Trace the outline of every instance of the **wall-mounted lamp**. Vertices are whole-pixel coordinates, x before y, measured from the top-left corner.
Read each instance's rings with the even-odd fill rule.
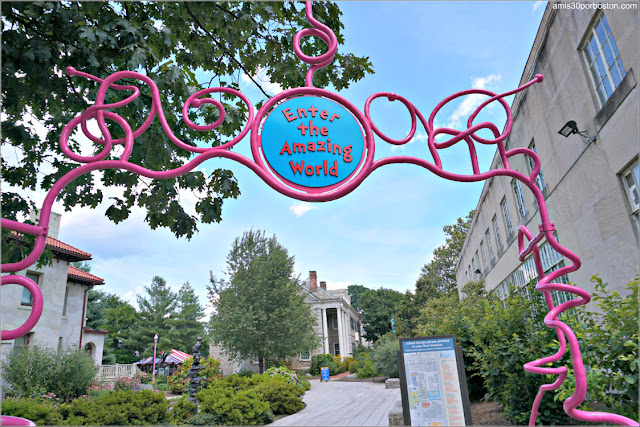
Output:
[[[479,268],[475,270],[474,273],[477,274],[481,274],[481,270]]]
[[[595,142],[596,138],[595,136],[590,136],[587,131],[579,131],[579,130],[575,121],[571,120],[566,123],[558,133],[565,137],[574,134],[578,134],[582,137],[589,143]]]

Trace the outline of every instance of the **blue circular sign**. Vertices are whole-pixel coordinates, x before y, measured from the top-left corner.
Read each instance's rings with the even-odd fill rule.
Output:
[[[329,99],[311,96],[302,96],[289,99],[274,108],[264,122],[261,134],[261,144],[265,158],[274,171],[281,177],[292,183],[305,187],[319,188],[337,184],[348,178],[357,168],[363,156],[364,142],[362,130],[356,118],[343,106]]]

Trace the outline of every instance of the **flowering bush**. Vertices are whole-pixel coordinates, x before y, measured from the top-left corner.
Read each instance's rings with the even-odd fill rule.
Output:
[[[102,395],[108,392],[113,390],[113,385],[109,384],[98,384],[95,382],[90,386],[89,387],[87,393],[88,396],[93,397],[97,397]]]
[[[125,377],[117,377],[114,383],[113,390],[119,391],[138,390],[141,382],[139,376],[134,376],[133,378]]]
[[[186,360],[182,366],[167,379],[167,381],[173,394],[182,394],[188,387],[190,379],[187,375],[193,364],[193,358],[191,357]],[[201,359],[201,365],[203,368],[200,372],[201,377],[206,378],[203,384],[203,388],[209,388],[217,380],[223,378],[219,370],[220,362],[209,356],[205,359]]]

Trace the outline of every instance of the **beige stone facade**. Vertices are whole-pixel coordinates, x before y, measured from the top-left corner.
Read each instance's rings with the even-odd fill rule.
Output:
[[[92,357],[96,364],[101,364],[105,337],[108,331],[86,329],[87,292],[94,286],[104,284],[103,279],[70,266],[70,262],[91,260],[91,255],[57,239],[60,223],[60,215],[52,212],[47,243],[53,254],[52,264],[39,268],[35,265],[17,273],[34,281],[41,289],[44,301],[42,313],[39,321],[28,334],[15,340],[1,340],[3,358],[15,347],[25,346],[34,343],[54,349],[59,349],[74,346],[85,349]],[[31,297],[19,285],[7,285],[2,287],[2,320],[3,330],[12,330],[22,325],[31,313]]]
[[[512,131],[506,142],[507,150],[519,147],[534,148],[541,160],[541,176],[537,184],[544,194],[551,222],[555,224],[559,243],[578,255],[583,263],[580,269],[568,275],[568,280],[582,288],[594,291],[589,279],[596,274],[611,285],[608,289],[619,291],[638,274],[638,181],[639,121],[637,76],[639,67],[638,10],[563,10],[549,2],[520,82],[525,83],[539,73],[544,75],[544,81],[517,94],[512,105],[514,120]],[[531,261],[518,262],[517,231],[520,224],[537,234],[540,216],[532,193],[523,186],[520,192],[509,177],[496,177],[486,181],[456,268],[458,291],[469,281],[485,280],[487,289],[503,293],[511,283],[519,287],[536,278],[530,267]],[[542,241],[543,265],[546,273],[570,263]],[[516,155],[510,158],[511,167],[528,175],[532,169],[526,156]],[[566,137],[558,133],[568,121],[574,121],[582,135],[573,133]],[[499,158],[495,155],[491,168],[499,167]],[[566,296],[558,294],[553,297],[562,301]],[[606,63],[606,68],[597,66]]]

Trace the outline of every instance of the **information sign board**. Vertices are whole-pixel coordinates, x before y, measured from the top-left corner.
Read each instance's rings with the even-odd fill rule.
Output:
[[[465,425],[471,425],[470,406],[461,349],[456,345],[456,339],[455,335],[412,338],[401,338],[399,357],[402,401],[405,425],[424,426]]]
[[[324,382],[326,381],[327,383],[330,379],[329,368],[327,367],[322,367],[321,370],[321,381]]]

